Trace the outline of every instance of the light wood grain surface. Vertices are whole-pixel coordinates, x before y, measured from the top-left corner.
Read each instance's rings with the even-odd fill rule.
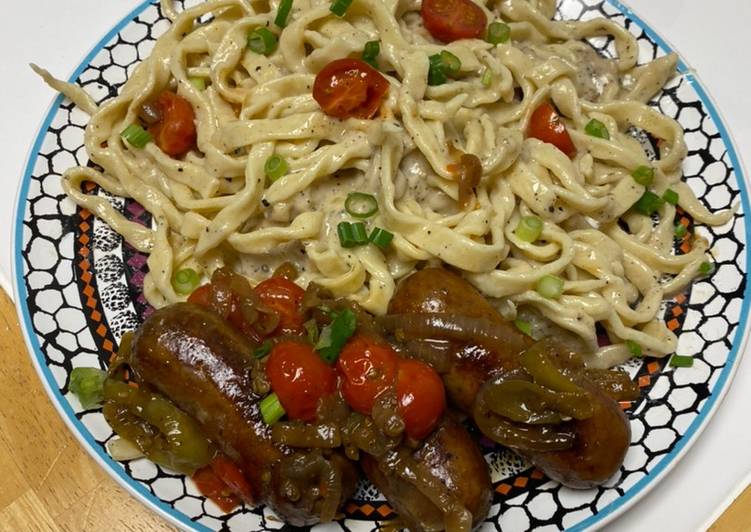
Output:
[[[0,289],[0,404],[0,532],[89,531],[175,531],[172,527],[125,492],[86,454],[59,417],[46,395],[27,354],[12,301]],[[711,528],[709,532],[731,532],[751,530],[751,488],[748,488]]]

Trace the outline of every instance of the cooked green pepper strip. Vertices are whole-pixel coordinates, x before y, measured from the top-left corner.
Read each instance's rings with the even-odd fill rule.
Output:
[[[638,384],[630,378],[626,372],[616,370],[594,369],[586,369],[584,375],[607,395],[617,401],[632,401],[638,399],[641,393]]]
[[[535,382],[540,385],[555,391],[573,393],[579,393],[583,392],[582,388],[575,383],[559,369],[550,356],[549,351],[556,348],[546,338],[534,344],[520,355],[520,362],[526,371],[533,377]]]
[[[588,394],[583,391],[577,392],[554,392],[534,383],[519,379],[510,379],[499,382],[488,383],[488,388],[485,392],[485,400],[489,410],[512,421],[527,424],[542,424],[559,423],[563,421],[562,416],[572,417],[576,419],[587,419],[593,415],[593,409]]]
[[[573,445],[575,436],[573,432],[565,426],[547,425],[526,425],[512,422],[490,411],[484,399],[484,394],[481,393],[476,400],[473,415],[474,420],[481,432],[489,438],[509,448],[532,452],[555,451],[568,449]]]
[[[103,392],[105,403],[103,409],[103,415],[114,431],[121,437],[132,442],[153,462],[183,474],[192,474],[198,469],[208,464],[215,456],[215,449],[211,443],[201,432],[200,428],[196,422],[167,399],[159,395],[129,385],[124,382],[108,378],[104,383]]]

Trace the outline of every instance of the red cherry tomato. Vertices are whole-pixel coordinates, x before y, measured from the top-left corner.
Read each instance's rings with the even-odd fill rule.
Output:
[[[272,350],[266,365],[266,373],[272,389],[277,395],[289,418],[311,422],[315,420],[317,407],[320,399],[333,393],[336,387],[336,379],[334,370],[324,362],[315,352],[311,346],[290,340],[279,343]]]
[[[280,319],[279,324],[273,334],[300,334],[303,330],[304,317],[301,311],[301,304],[305,291],[292,281],[282,277],[272,277],[258,284],[254,289],[263,304],[278,314]]]
[[[532,114],[527,130],[527,137],[531,138],[535,138],[547,143],[551,143],[568,156],[571,157],[576,154],[576,149],[567,131],[565,124],[561,121],[560,116],[554,107],[550,103],[546,102],[538,107]]]
[[[437,425],[446,407],[444,386],[441,378],[436,371],[426,364],[416,360],[404,359],[399,362],[397,376],[396,388],[399,411],[404,421],[407,435],[415,439],[422,439],[432,432]]]
[[[201,493],[215,502],[223,511],[228,513],[243,501],[253,504],[252,490],[241,469],[226,457],[220,454],[214,458],[210,464],[196,471],[192,478]]]
[[[206,307],[210,307],[211,291],[211,284],[205,284],[195,289],[188,298],[187,302]]]
[[[188,101],[171,91],[163,91],[155,103],[159,111],[160,120],[149,128],[150,133],[161,150],[172,157],[179,157],[183,155],[195,146],[197,135],[194,121],[195,117],[192,107]]]
[[[423,0],[421,10],[424,26],[434,38],[447,43],[460,39],[479,38],[486,32],[487,18],[484,11],[476,4],[470,0]]]
[[[376,399],[394,383],[399,358],[390,346],[377,343],[372,339],[359,334],[349,341],[342,350],[337,363],[337,371],[340,377],[340,384],[343,397],[353,410],[365,415],[370,415]]]
[[[389,83],[379,72],[363,61],[356,59],[345,58],[332,61],[323,68],[316,77],[313,88],[313,96],[325,113],[336,118],[345,119],[351,117],[365,119],[372,118],[377,112],[388,91]]]

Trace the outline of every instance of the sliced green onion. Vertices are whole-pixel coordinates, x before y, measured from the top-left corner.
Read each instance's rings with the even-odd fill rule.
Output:
[[[521,319],[517,319],[513,322],[517,329],[526,335],[532,337],[532,326],[530,322]]]
[[[293,4],[293,0],[281,0],[274,22],[277,27],[282,28],[286,27],[289,14],[291,10]]]
[[[650,186],[654,178],[654,169],[651,167],[642,165],[636,168],[631,174],[634,180],[639,184],[646,187]]]
[[[459,58],[451,52],[445,50],[440,53],[440,55],[444,70],[447,75],[453,76],[457,75],[460,71],[461,67],[461,62]]]
[[[330,324],[324,327],[315,348],[323,360],[331,364],[336,361],[343,347],[349,338],[354,334],[357,327],[357,318],[353,311],[349,309],[344,310],[332,313],[333,318]]]
[[[140,149],[144,148],[148,143],[152,141],[152,137],[143,127],[138,124],[131,124],[121,133],[121,137],[134,147]]]
[[[377,69],[378,67],[377,58],[380,53],[380,45],[379,41],[370,41],[365,44],[364,49],[362,55],[362,59],[366,62],[372,66]]]
[[[189,295],[197,288],[200,282],[200,277],[198,273],[190,267],[176,271],[172,278],[172,286],[178,295]]]
[[[258,27],[251,31],[248,36],[247,45],[249,49],[256,53],[268,56],[276,50],[278,43],[278,37],[267,28],[263,27]]]
[[[361,222],[351,223],[353,238],[356,246],[364,245],[368,243],[368,237],[366,229],[364,223]]]
[[[495,45],[509,41],[511,29],[509,25],[502,22],[495,21],[489,24],[487,30],[486,41]]]
[[[337,231],[340,243],[343,248],[349,248],[357,246],[353,233],[352,226],[351,222],[343,222],[345,221],[339,223],[337,227]]]
[[[666,202],[672,205],[677,205],[679,200],[679,194],[671,189],[667,189],[663,194],[662,199]]]
[[[698,270],[701,275],[708,275],[714,272],[715,267],[713,263],[706,261],[705,261],[700,264]]]
[[[642,347],[636,342],[632,340],[625,340],[625,344],[632,356],[637,357],[642,357],[643,355]]]
[[[340,17],[344,16],[344,15],[352,3],[352,0],[334,0],[330,6],[330,11],[336,15]]]
[[[688,232],[687,227],[680,223],[677,223],[674,228],[674,232],[675,236],[679,238],[683,238],[687,233]]]
[[[97,368],[87,367],[79,367],[73,369],[70,375],[70,379],[68,388],[78,399],[84,409],[90,409],[99,406],[103,400],[103,385],[108,373]]]
[[[487,87],[491,85],[493,77],[493,73],[490,68],[486,68],[481,79],[482,84]]]
[[[588,135],[602,139],[609,140],[610,138],[609,132],[605,124],[600,121],[596,119],[591,119],[585,127],[585,131]]]
[[[441,85],[447,82],[447,76],[440,53],[429,56],[429,61],[428,84],[431,86]]]
[[[695,359],[691,356],[673,355],[670,360],[669,365],[672,367],[683,368],[688,367],[692,367]]]
[[[266,340],[259,346],[254,350],[254,358],[261,359],[268,355],[271,351],[273,346],[272,342],[270,340]]]
[[[515,230],[515,233],[520,240],[527,242],[533,242],[537,240],[542,233],[544,224],[542,220],[536,216],[523,216],[519,222]]]
[[[563,292],[564,282],[560,277],[553,275],[545,275],[537,282],[536,291],[542,296],[548,299],[556,299],[560,298]]]
[[[267,425],[272,425],[281,419],[286,413],[280,402],[278,397],[275,393],[271,393],[262,400],[259,405],[262,418]]]
[[[373,216],[378,210],[378,204],[376,198],[371,194],[356,192],[348,194],[344,205],[347,213],[354,217],[364,219]]]
[[[658,195],[650,191],[646,191],[643,195],[634,205],[635,210],[643,215],[650,216],[662,206],[664,202]]]
[[[307,333],[308,339],[312,345],[316,345],[318,341],[319,337],[319,332],[318,325],[315,319],[311,319],[306,321],[303,325]]]
[[[190,76],[189,81],[197,90],[202,91],[206,89],[206,82],[205,78],[199,77],[191,77]]]
[[[287,162],[283,158],[278,155],[271,155],[266,161],[264,165],[264,173],[272,183],[279,179],[287,173],[289,169]]]
[[[369,237],[369,241],[380,248],[385,249],[389,246],[392,241],[394,237],[393,233],[379,227],[374,228]]]

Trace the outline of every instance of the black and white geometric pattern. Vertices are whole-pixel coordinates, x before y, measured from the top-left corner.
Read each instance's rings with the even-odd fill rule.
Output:
[[[718,268],[711,278],[695,283],[680,309],[679,353],[696,357],[693,368],[672,369],[650,360],[627,367],[634,378],[648,378],[645,396],[631,409],[632,444],[619,474],[601,488],[582,491],[568,489],[545,479],[527,475],[523,484],[512,484],[528,467],[513,454],[489,449],[487,455],[496,486],[506,483],[513,489],[498,491],[484,531],[559,530],[600,525],[633,500],[676,459],[676,454],[697,436],[720,395],[726,390],[746,325],[748,299],[744,301],[747,249],[745,208],[748,201],[739,168],[734,168],[732,145],[720,134],[722,128],[693,76],[687,73],[673,80],[653,105],[684,125],[689,152],[684,169],[687,182],[711,209],[725,209],[729,204],[742,202],[742,207],[728,225],[698,230],[709,239]],[[151,309],[139,295],[145,269],[145,257],[128,246],[105,224],[77,210],[60,189],[60,175],[70,166],[88,163],[82,144],[86,115],[61,99],[39,137],[39,150],[30,163],[19,207],[17,286],[25,314],[24,326],[45,379],[53,390],[52,398],[85,439],[91,453],[105,456],[104,445],[113,434],[98,411],[84,411],[67,388],[70,369],[79,366],[105,366],[122,333],[135,327]],[[143,459],[123,464],[107,460],[112,473],[126,479],[157,508],[184,527],[241,531],[282,529],[283,525],[265,508],[241,509],[226,515],[199,494],[189,479],[168,472]],[[169,26],[156,2],[142,6],[135,16],[122,24],[83,67],[77,80],[99,102],[115,95],[138,61],[149,55],[155,38]],[[638,38],[642,63],[665,53],[635,20],[626,16],[615,4],[596,0],[562,0],[558,17],[583,20],[604,16],[624,25]],[[388,525],[362,513],[339,524],[313,527],[317,530],[376,530]],[[111,197],[112,204],[132,219],[148,224],[148,214],[131,202]],[[357,495],[359,505],[379,506],[380,495],[364,483]],[[606,54],[613,45],[607,38],[592,42]],[[676,304],[666,306],[667,320],[677,317]]]

